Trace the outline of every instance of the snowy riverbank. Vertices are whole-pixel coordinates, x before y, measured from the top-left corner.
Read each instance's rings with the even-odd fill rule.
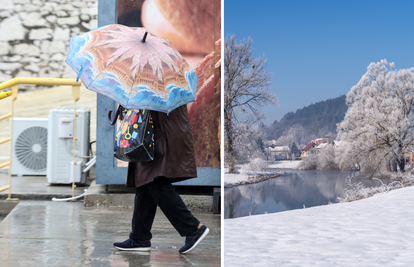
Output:
[[[414,200],[414,187],[407,187],[354,202],[329,205],[277,213],[229,219],[224,220],[224,256],[225,266],[390,266],[411,266],[414,261],[414,208],[412,204]]]
[[[269,179],[275,178],[282,175],[287,174],[284,172],[271,172],[269,173],[257,173],[248,175],[240,174],[225,174],[224,179],[224,187],[226,188],[240,185],[244,185],[257,183],[265,181]]]
[[[228,168],[225,167],[224,170],[225,175],[224,176],[224,187],[230,187],[240,185],[256,183],[280,176],[285,174],[285,172],[276,171],[264,172],[252,172],[250,175],[246,174],[228,174]],[[276,161],[276,162],[267,166],[267,168],[272,169],[295,169],[301,161]],[[239,170],[241,166],[237,166]],[[259,176],[261,177],[254,177]]]

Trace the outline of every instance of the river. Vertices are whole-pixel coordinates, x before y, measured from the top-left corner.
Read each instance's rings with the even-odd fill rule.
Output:
[[[347,186],[346,182],[346,178],[353,174],[352,172],[326,171],[306,170],[280,169],[277,171],[283,171],[287,173],[286,175],[255,184],[245,185],[224,189],[224,218],[227,219],[259,214],[272,213],[296,209],[325,205],[338,202],[337,198],[342,196]],[[352,178],[353,182],[361,182],[368,187],[381,185],[379,181],[371,179],[364,179]],[[390,181],[383,180],[384,184]]]

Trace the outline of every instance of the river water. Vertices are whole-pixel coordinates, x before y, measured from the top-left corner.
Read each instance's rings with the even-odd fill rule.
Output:
[[[343,196],[345,190],[348,185],[346,183],[346,178],[353,174],[352,172],[326,171],[306,170],[278,169],[288,174],[256,184],[244,185],[224,189],[224,218],[226,219],[259,214],[271,213],[316,206],[325,205],[338,202],[337,198]],[[364,179],[352,178],[353,182],[360,182],[369,187],[381,185],[379,181],[371,179]],[[390,182],[383,179],[384,183]]]

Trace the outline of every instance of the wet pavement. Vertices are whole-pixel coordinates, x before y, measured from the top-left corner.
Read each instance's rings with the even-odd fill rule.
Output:
[[[23,201],[19,203],[0,224],[0,265],[5,267],[34,266],[149,266],[220,266],[221,260],[221,232],[220,227],[221,216],[210,213],[193,213],[199,220],[210,228],[210,233],[194,250],[185,255],[179,255],[178,250],[184,243],[185,238],[180,236],[168,221],[161,211],[157,210],[152,231],[152,249],[150,253],[138,252],[124,252],[118,251],[112,246],[113,242],[122,241],[128,238],[132,215],[132,209],[122,208],[85,208],[82,202]]]

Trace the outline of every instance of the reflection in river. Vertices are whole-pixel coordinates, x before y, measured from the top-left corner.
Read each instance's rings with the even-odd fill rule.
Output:
[[[255,184],[239,186],[225,189],[224,218],[226,219],[258,214],[271,213],[316,206],[337,202],[337,198],[343,195],[346,186],[346,178],[352,174],[351,172],[323,171],[303,171],[286,169],[281,171],[285,171],[287,175]],[[357,179],[367,186],[378,186],[381,182],[371,179]]]

